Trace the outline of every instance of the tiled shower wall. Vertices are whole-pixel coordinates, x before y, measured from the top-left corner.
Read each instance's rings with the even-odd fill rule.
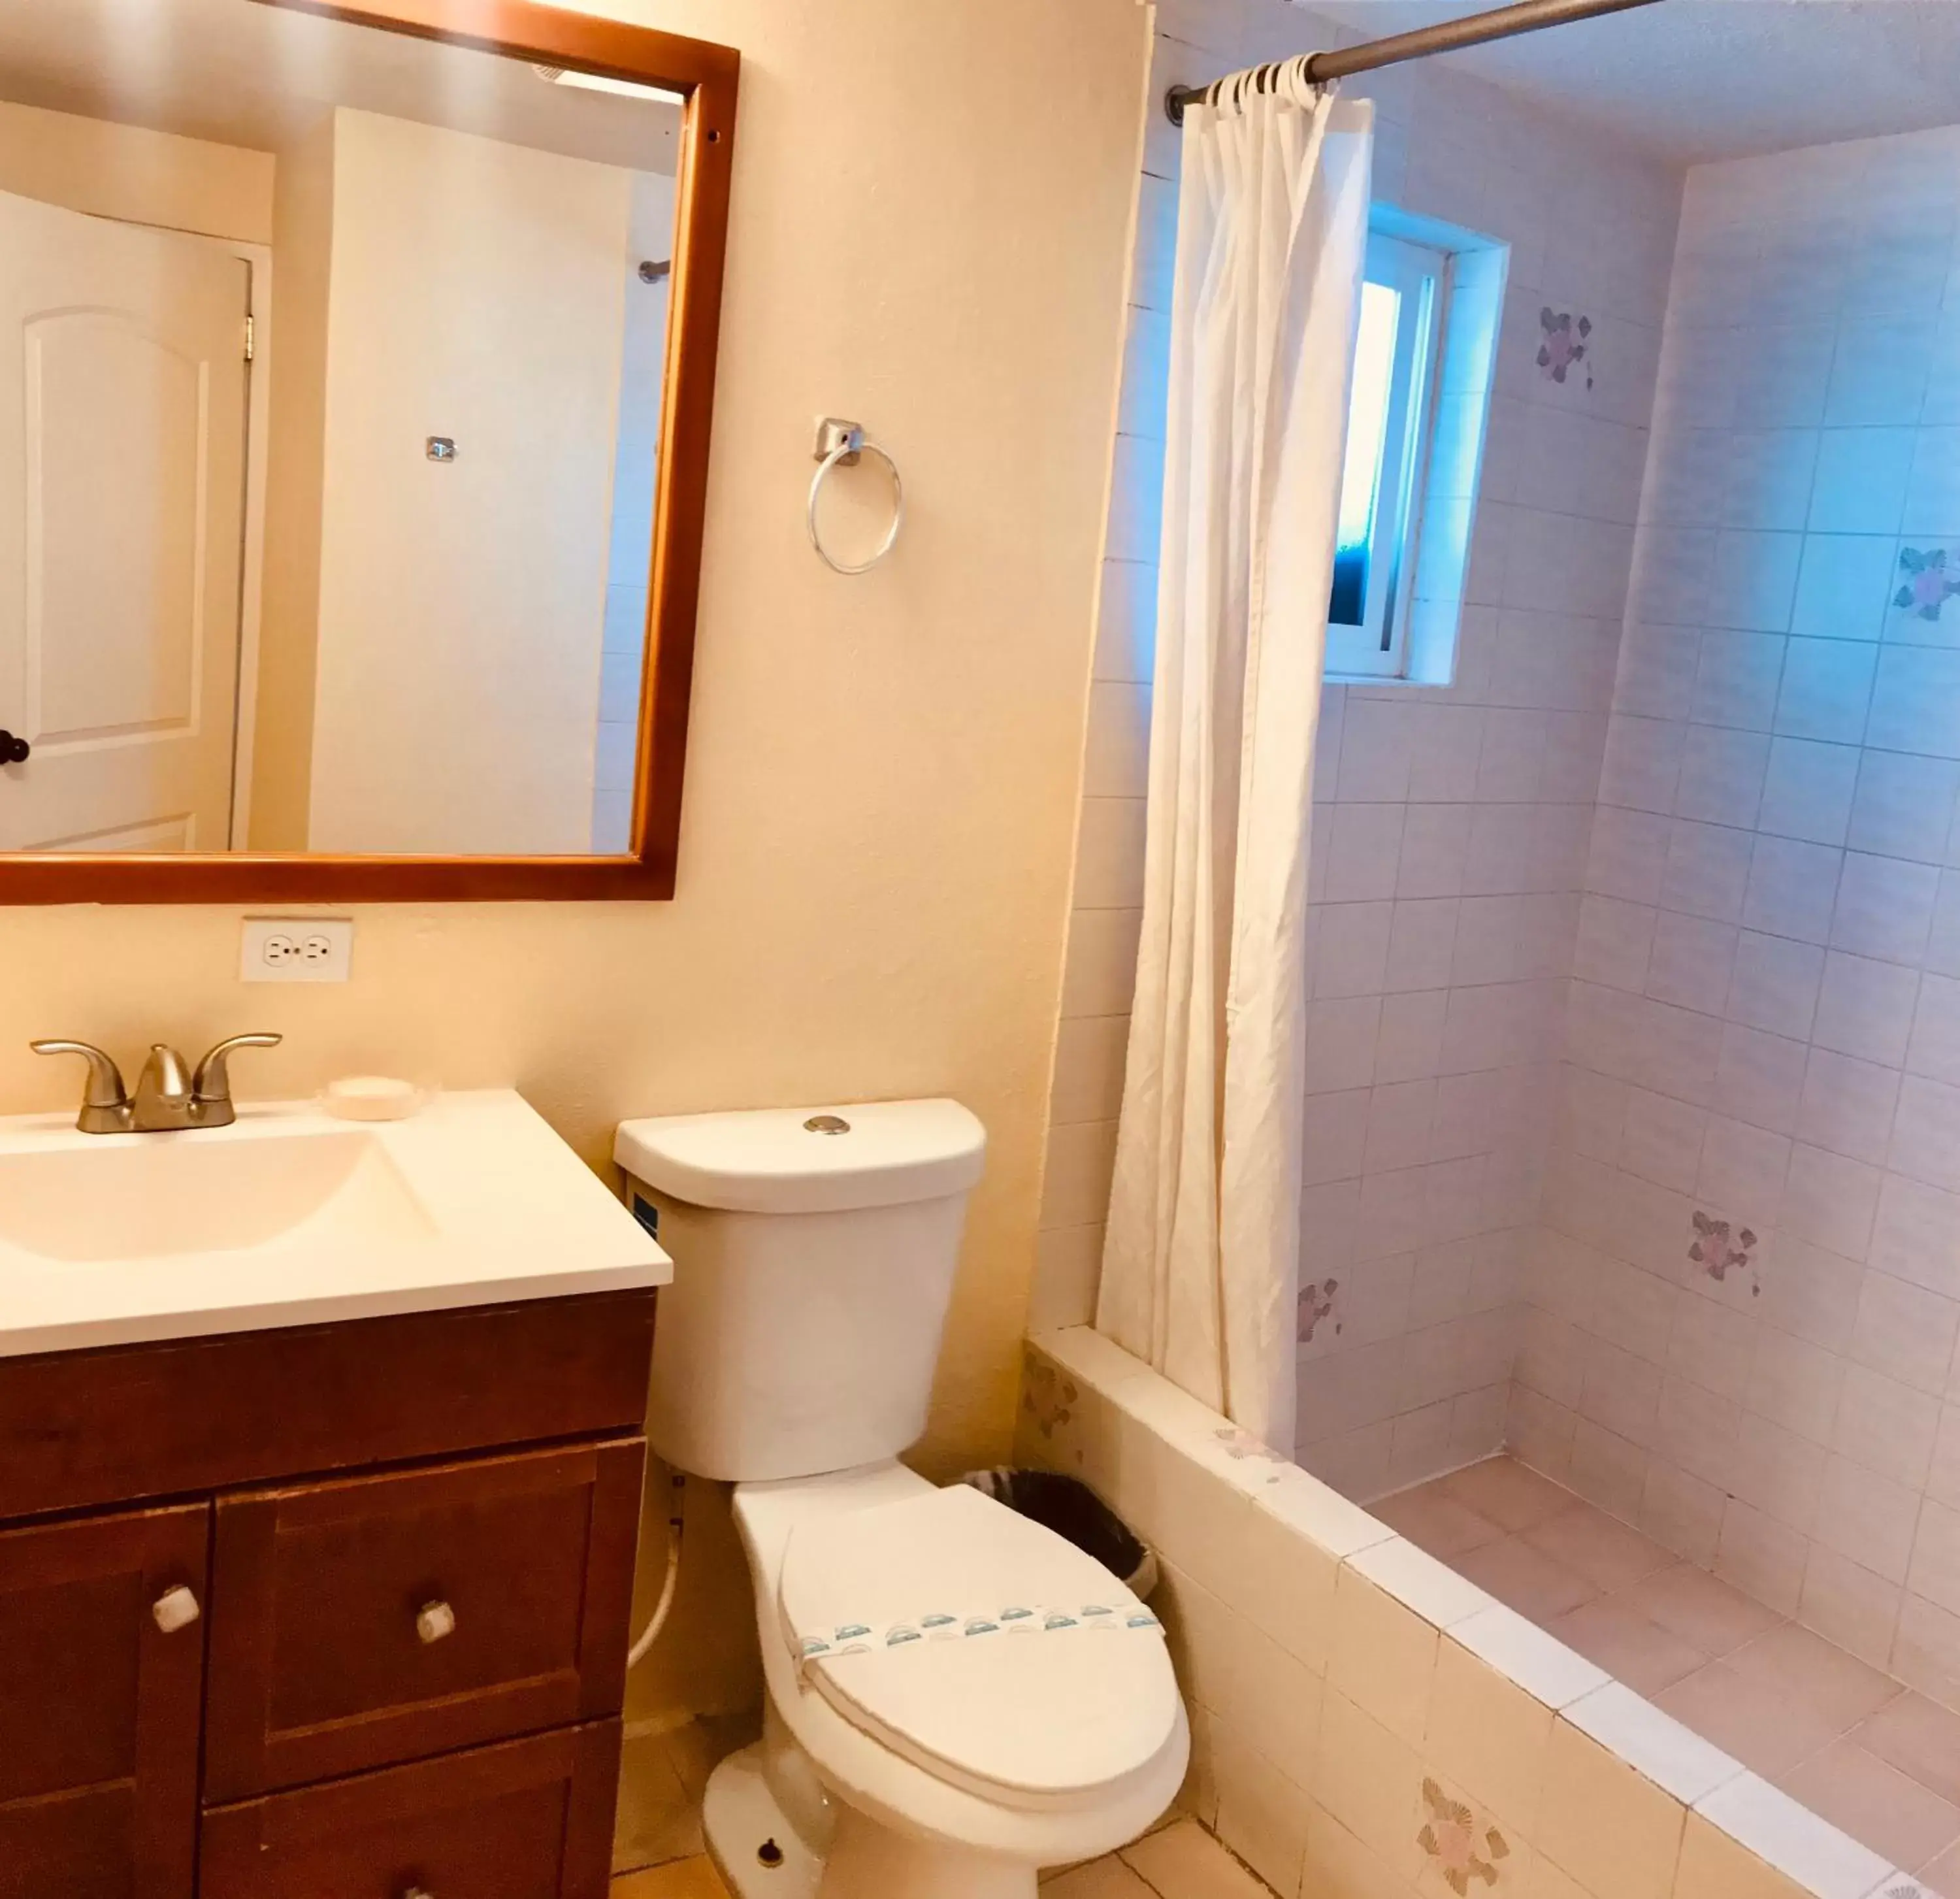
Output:
[[[1519,1453],[1766,1601],[1946,1701],[1960,1690],[1960,130],[1815,148],[1689,174],[1634,575],[1579,929],[1564,1085],[1510,1426]]]
[[[1430,508],[1432,534],[1469,538],[1461,665],[1453,687],[1328,688],[1323,699],[1314,841],[1311,1026],[1300,1456],[1358,1495],[1403,1483],[1497,1446],[1522,1324],[1521,1281],[1549,1132],[1558,1048],[1633,542],[1679,194],[1679,178],[1478,83],[1416,65],[1350,85],[1377,102],[1376,198],[1510,244],[1509,287],[1492,390],[1481,505]],[[1356,37],[1275,0],[1187,0],[1161,7],[1087,754],[1033,1323],[1039,1329],[1092,1318],[1139,922],[1150,669],[1178,145],[1155,102],[1166,86]],[[1546,346],[1545,311],[1585,326],[1578,359]]]

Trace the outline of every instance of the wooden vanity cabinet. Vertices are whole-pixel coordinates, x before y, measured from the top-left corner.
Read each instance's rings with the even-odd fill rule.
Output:
[[[651,1346],[651,1290],[0,1361],[0,1899],[603,1899],[609,1869]]]
[[[152,1610],[173,1589],[205,1594],[209,1505],[199,1504],[0,1531],[0,1894],[83,1899],[187,1894],[191,1891],[198,1805],[198,1757],[205,1647],[197,1623],[166,1630]]]

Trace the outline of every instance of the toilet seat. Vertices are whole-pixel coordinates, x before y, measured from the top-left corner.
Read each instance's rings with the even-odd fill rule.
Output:
[[[797,1525],[784,1549],[776,1604],[785,1641],[806,1684],[854,1726],[941,1780],[1006,1806],[1038,1811],[1104,1799],[1154,1768],[1182,1732],[1182,1711],[1160,1625],[1141,1603],[1102,1566],[1061,1537],[966,1486],[956,1486]]]

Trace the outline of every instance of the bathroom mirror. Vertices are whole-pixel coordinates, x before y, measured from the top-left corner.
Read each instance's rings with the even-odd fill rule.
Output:
[[[667,897],[673,888],[738,69],[732,49],[518,0],[0,0],[0,902]]]

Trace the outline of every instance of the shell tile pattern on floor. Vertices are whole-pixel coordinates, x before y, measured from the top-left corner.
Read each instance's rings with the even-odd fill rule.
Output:
[[[1960,1895],[1960,1714],[1926,1699],[1824,1638],[1765,1607],[1515,1461],[1500,1456],[1373,1503],[1370,1512],[1652,1701],[1682,1723],[1898,1866],[1914,1869],[1930,1892]]]

